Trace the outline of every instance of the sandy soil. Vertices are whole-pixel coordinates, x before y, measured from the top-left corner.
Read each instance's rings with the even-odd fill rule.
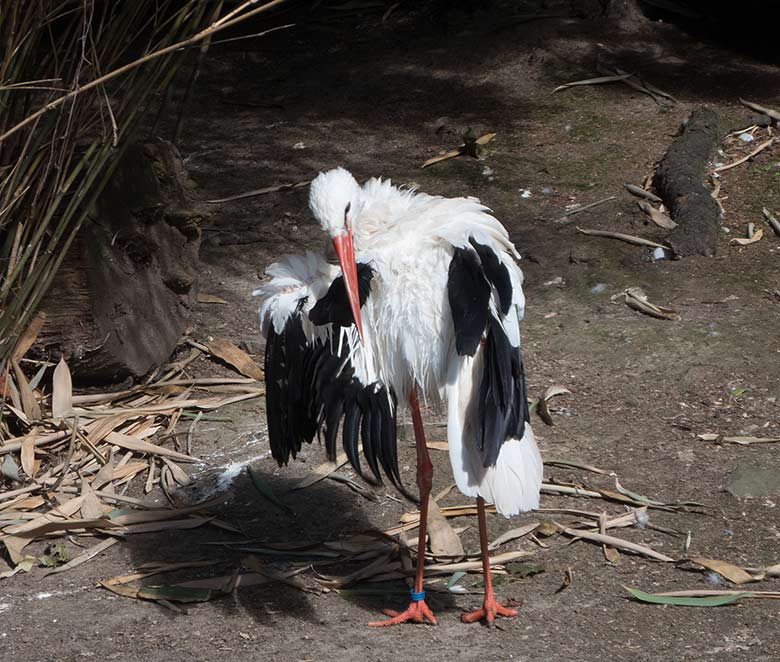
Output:
[[[663,501],[691,499],[707,503],[707,514],[652,512],[650,522],[692,534],[690,553],[757,567],[779,562],[780,526],[775,497],[737,499],[722,489],[738,463],[777,468],[780,445],[716,445],[697,438],[700,433],[779,435],[780,345],[777,334],[780,242],[770,233],[759,243],[742,248],[728,244],[750,221],[759,224],[762,205],[780,211],[780,154],[776,147],[723,175],[724,233],[716,257],[653,262],[644,248],[578,234],[575,225],[663,239],[663,231],[648,226],[622,182],[642,182],[693,106],[714,106],[731,122],[749,114],[737,103],[740,96],[779,105],[780,69],[697,41],[665,24],[639,34],[623,34],[606,25],[567,17],[520,23],[507,14],[450,14],[445,22],[398,11],[384,26],[376,15],[309,21],[261,40],[214,47],[200,79],[181,149],[202,200],[307,179],[321,169],[344,164],[361,179],[380,174],[440,195],[478,195],[507,226],[525,259],[527,311],[523,340],[531,395],[538,396],[554,383],[573,391],[551,402],[555,427],[534,421],[545,457],[583,461],[616,472],[625,487]],[[405,660],[742,660],[780,660],[777,602],[759,599],[721,608],[676,608],[636,603],[622,585],[653,591],[710,588],[704,575],[626,554],[612,567],[597,546],[553,537],[542,548],[526,538],[506,548],[527,550],[546,571],[527,579],[507,579],[497,588],[501,597],[522,601],[520,616],[492,629],[460,624],[458,614],[480,601],[475,595],[432,598],[441,625],[368,630],[384,601],[306,594],[282,587],[240,590],[234,597],[191,607],[185,616],[148,603],[119,598],[96,586],[96,582],[147,561],[216,558],[234,565],[239,557],[204,545],[231,535],[205,527],[193,531],[135,537],[71,572],[45,579],[39,569],[0,584],[0,647],[6,660],[136,659]],[[266,540],[334,537],[391,524],[409,507],[380,491],[374,503],[329,480],[303,491],[286,493],[287,487],[323,458],[317,446],[280,471],[268,455],[261,401],[225,409],[232,422],[206,422],[196,432],[194,451],[212,464],[198,470],[200,493],[219,486],[217,476],[229,465],[237,472],[221,515],[253,537]],[[214,206],[204,229],[202,291],[223,297],[230,305],[199,305],[193,337],[226,336],[262,358],[251,292],[265,266],[280,254],[323,245],[306,209],[306,188]],[[623,85],[591,86],[550,94],[557,84],[594,76],[598,57],[637,72],[679,100],[667,109]],[[457,159],[421,171],[425,158],[457,145],[466,127],[498,133],[481,160]],[[630,286],[642,286],[652,301],[678,309],[681,319],[669,322],[640,315],[612,297]],[[298,515],[291,519],[258,498],[240,464],[250,461]],[[650,529],[630,529],[620,534],[679,558],[685,541]],[[552,467],[547,477],[614,489],[612,477]],[[622,511],[619,505],[544,495],[543,507]],[[613,195],[617,198],[563,223],[553,223],[571,204],[592,202]],[[450,481],[446,453],[434,452],[436,490]],[[475,520],[461,517],[455,524],[472,526],[463,536],[467,549],[476,550]],[[402,456],[407,484],[413,484],[413,451],[407,440]],[[507,521],[493,517],[489,523],[495,535],[530,518]],[[430,438],[444,438],[431,414]],[[557,592],[569,567],[574,583]],[[453,491],[443,505],[465,502]],[[758,588],[780,591],[778,579]]]

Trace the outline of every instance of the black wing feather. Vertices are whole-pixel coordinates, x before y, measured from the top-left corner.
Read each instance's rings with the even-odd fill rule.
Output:
[[[338,275],[332,282],[327,292],[315,305],[309,313],[309,320],[316,325],[322,325],[330,323],[338,327],[347,327],[353,325],[354,321],[342,275]],[[365,263],[356,263],[360,305],[362,308],[370,293],[371,283],[374,272],[371,266]]]
[[[455,328],[456,348],[459,355],[473,356],[476,352],[485,329],[487,321],[489,301],[491,292],[490,285],[484,274],[479,258],[473,250],[462,248],[456,248],[449,269],[447,291]]]
[[[287,464],[290,457],[295,458],[303,443],[311,443],[315,435],[321,433],[328,458],[335,459],[337,452],[338,433],[341,426],[343,448],[354,470],[371,484],[381,483],[380,465],[391,482],[408,498],[415,499],[401,486],[397,449],[396,398],[393,392],[380,383],[364,384],[356,379],[345,342],[339,350],[329,341],[307,341],[302,324],[301,313],[297,311],[288,318],[282,333],[277,333],[271,323],[267,338],[265,361],[266,387],[266,402],[270,443],[273,456],[280,465]],[[366,475],[360,463],[358,447],[359,440],[373,477]],[[370,274],[365,279],[363,302],[369,293]]]
[[[485,468],[496,464],[502,444],[509,438],[522,438],[525,424],[529,418],[523,361],[520,349],[512,346],[499,320],[491,313],[490,304],[491,288],[496,290],[498,311],[504,316],[510,312],[513,294],[509,271],[492,248],[479,243],[472,238],[470,243],[473,248],[456,248],[449,269],[448,294],[456,336],[456,348],[459,355],[473,356],[481,343],[483,364],[477,398],[478,431],[476,440]]]
[[[527,400],[523,362],[520,349],[511,345],[499,321],[491,315],[483,352],[483,368],[479,391],[478,413],[480,426],[478,443],[482,454],[484,467],[493,466],[497,460],[501,446],[507,438],[522,438],[525,422],[530,420]]]
[[[478,243],[473,238],[469,241],[479,256],[484,275],[490,283],[497,290],[500,311],[504,316],[508,313],[511,306],[512,298],[512,288],[511,281],[507,267],[499,259],[496,253],[488,246]]]

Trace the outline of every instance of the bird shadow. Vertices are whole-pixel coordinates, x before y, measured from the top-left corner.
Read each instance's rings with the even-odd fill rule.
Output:
[[[283,504],[282,509],[260,493],[246,471],[238,475],[220,500],[206,510],[220,526],[209,524],[187,530],[165,531],[128,537],[126,544],[136,568],[160,562],[190,566],[140,581],[141,585],[164,586],[217,577],[226,578],[222,586],[229,590],[237,575],[254,571],[247,564],[247,556],[263,567],[258,570],[281,574],[294,568],[304,568],[296,585],[275,581],[255,586],[241,587],[240,583],[211,604],[227,615],[242,612],[249,614],[258,624],[271,624],[279,612],[308,623],[323,623],[324,613],[318,606],[320,583],[310,581],[313,574],[342,577],[366,567],[375,560],[322,559],[316,555],[306,556],[307,543],[316,546],[324,542],[335,542],[362,532],[377,532],[359,499],[348,489],[321,481],[302,490],[293,490],[294,480],[268,475],[260,466],[253,468],[254,476]],[[342,598],[382,619],[380,609],[385,607],[402,608],[407,601],[404,582],[398,580],[374,585],[383,594],[346,594]],[[185,505],[202,501],[204,496],[214,499],[215,472],[207,472],[173,495]],[[437,610],[446,611],[455,609],[454,599],[445,594],[437,593],[428,601]],[[295,551],[269,555],[268,544],[292,546]],[[209,565],[197,567],[202,562]]]

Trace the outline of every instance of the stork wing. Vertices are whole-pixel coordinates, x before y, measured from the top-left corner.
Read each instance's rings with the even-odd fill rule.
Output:
[[[260,312],[261,327],[267,339],[265,359],[266,403],[270,445],[274,459],[281,465],[296,457],[304,442],[311,443],[316,434],[322,434],[329,459],[335,459],[338,431],[342,426],[342,444],[351,464],[359,474],[371,482],[381,482],[380,466],[393,484],[406,494],[401,485],[397,459],[395,395],[377,377],[370,364],[370,349],[361,345],[351,315],[339,269],[311,252],[304,257],[286,256],[266,270],[272,279],[254,293],[262,297]],[[368,265],[358,265],[361,306],[369,295],[372,272]],[[358,444],[359,440],[374,480],[365,475],[360,463]]]
[[[509,438],[521,439],[529,417],[523,361],[520,349],[519,321],[523,313],[522,274],[511,256],[496,247],[481,244],[471,238],[467,247],[456,247],[449,267],[448,296],[453,318],[457,353],[461,356],[473,356],[480,350],[483,355],[483,365],[478,394],[477,434],[484,467],[495,466],[502,444]]]

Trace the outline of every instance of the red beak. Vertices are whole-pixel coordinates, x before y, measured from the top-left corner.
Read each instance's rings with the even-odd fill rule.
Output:
[[[363,340],[363,332],[360,311],[360,302],[353,239],[351,229],[344,234],[333,238],[333,243],[342,271],[348,298],[361,341]]]

